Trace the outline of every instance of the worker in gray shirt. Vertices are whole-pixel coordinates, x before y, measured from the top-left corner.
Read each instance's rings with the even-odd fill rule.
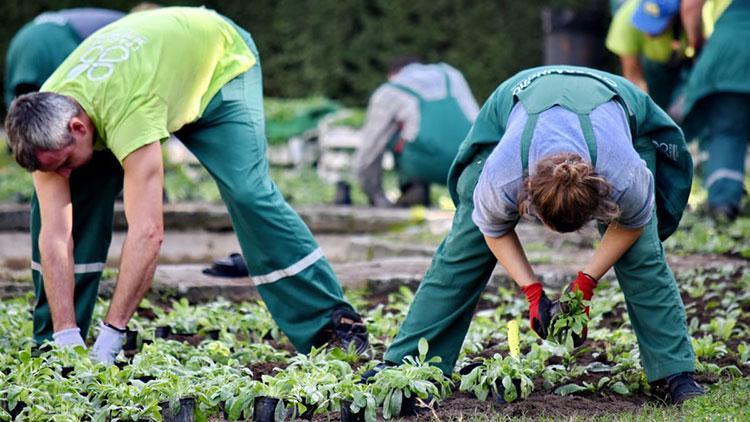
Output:
[[[362,141],[355,160],[358,179],[371,205],[385,207],[394,205],[385,196],[382,185],[382,159],[385,152],[389,150],[394,154],[396,169],[402,194],[395,205],[406,206],[420,204],[429,205],[429,184],[434,183],[445,185],[447,178],[447,173],[461,143],[476,117],[479,108],[463,75],[456,69],[445,63],[431,64],[422,64],[412,57],[403,57],[394,61],[389,70],[388,82],[384,83],[373,93],[368,106],[366,122],[361,132]]]
[[[692,178],[692,162],[682,131],[646,94],[622,77],[588,68],[569,66],[547,66],[523,71],[501,84],[481,109],[450,170],[448,186],[456,207],[451,230],[438,248],[395,339],[384,355],[384,362],[362,376],[367,377],[387,366],[398,364],[407,356],[417,356],[420,338],[429,341],[429,355],[442,357],[436,365],[448,375],[452,372],[480,296],[498,261],[523,291],[528,301],[530,327],[543,339],[549,335],[552,316],[567,311],[548,299],[525,254],[514,227],[524,215],[536,218],[548,228],[563,233],[576,231],[592,220],[597,221],[602,238],[591,259],[582,265],[567,290],[580,293],[584,301],[591,301],[599,279],[612,267],[624,294],[630,320],[639,344],[641,362],[649,382],[665,381],[674,404],[704,393],[693,377],[695,357],[688,332],[684,307],[673,275],[668,265],[661,242],[676,230],[689,197]],[[587,336],[585,328],[572,340],[580,345]]]

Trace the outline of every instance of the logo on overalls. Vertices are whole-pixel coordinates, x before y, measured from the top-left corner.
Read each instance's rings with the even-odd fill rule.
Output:
[[[652,142],[658,151],[676,162],[679,156],[679,151],[676,145],[671,143],[661,142],[655,141],[657,140],[652,140]]]
[[[513,89],[512,94],[515,96],[530,85],[534,80],[540,77],[552,74],[562,74],[591,76],[613,87],[617,87],[617,83],[611,79],[607,78],[606,76],[600,75],[590,71],[576,69],[554,68],[539,71],[523,80]]]
[[[113,32],[98,35],[92,40],[93,44],[80,56],[79,63],[68,72],[67,78],[71,79],[77,77],[85,72],[88,79],[94,82],[105,80],[111,76],[116,65],[121,62],[128,60],[132,53],[140,49],[148,40],[144,37],[135,33],[125,32]]]

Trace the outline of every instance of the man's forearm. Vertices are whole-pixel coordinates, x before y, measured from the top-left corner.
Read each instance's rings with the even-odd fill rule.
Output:
[[[684,0],[680,6],[680,15],[684,29],[688,39],[689,45],[696,50],[699,50],[703,42],[702,14],[703,0]]]
[[[639,56],[635,55],[636,56],[621,56],[620,59],[624,77],[647,93],[649,93]]]
[[[73,245],[72,238],[56,238],[46,234],[42,231],[39,238],[41,260],[45,294],[50,310],[54,332],[76,327],[76,323],[74,293],[75,289],[74,272]]]
[[[123,246],[119,273],[115,290],[105,321],[119,328],[125,328],[141,300],[150,288],[157,263],[163,234],[160,228],[153,228],[129,231]]]

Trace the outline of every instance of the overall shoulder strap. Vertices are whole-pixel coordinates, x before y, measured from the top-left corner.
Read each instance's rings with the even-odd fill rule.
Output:
[[[592,165],[594,167],[596,166],[597,158],[597,148],[596,139],[590,117],[588,114],[578,114],[579,121],[581,125],[582,132],[589,152]]]
[[[528,175],[529,155],[529,151],[530,145],[533,135],[534,130],[539,117],[539,113],[529,114],[521,136],[521,153],[522,167],[524,175]]]
[[[451,97],[452,95],[451,88],[449,71],[444,64],[439,64],[440,67],[444,76],[446,91],[446,97]]]
[[[423,99],[421,95],[411,88],[405,85],[393,82],[388,82],[387,84],[416,98],[421,102]]]

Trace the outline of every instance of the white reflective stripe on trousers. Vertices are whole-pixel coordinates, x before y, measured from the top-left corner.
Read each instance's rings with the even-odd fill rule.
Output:
[[[250,277],[256,286],[264,284],[272,283],[286,277],[294,276],[309,267],[319,259],[323,257],[322,249],[318,248],[297,262],[286,268],[274,271],[264,275]]]
[[[705,184],[705,188],[707,189],[719,180],[723,179],[727,179],[736,181],[740,183],[744,183],[744,177],[742,173],[731,169],[723,168],[715,171],[707,178]]]
[[[74,264],[74,273],[77,274],[90,273],[101,272],[105,267],[105,263],[101,262],[101,263]],[[42,268],[41,264],[36,262],[32,261],[31,265],[31,269],[42,273]]]

